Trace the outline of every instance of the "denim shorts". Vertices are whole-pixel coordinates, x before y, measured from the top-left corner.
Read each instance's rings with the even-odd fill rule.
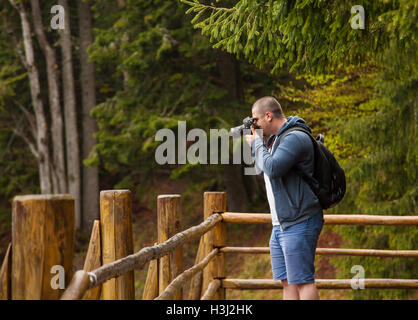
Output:
[[[274,280],[282,280],[287,279],[289,284],[295,284],[314,283],[315,280],[314,275],[315,271],[314,264],[315,254],[318,238],[324,224],[323,214],[319,213],[303,221],[284,230],[280,230],[280,226],[273,226],[270,242],[271,263]]]

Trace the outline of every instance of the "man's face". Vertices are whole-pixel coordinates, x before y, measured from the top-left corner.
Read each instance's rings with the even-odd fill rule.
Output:
[[[258,111],[257,108],[253,108],[252,111],[252,117],[254,121],[254,124],[258,126],[259,128],[263,130],[263,136],[268,136],[270,135],[269,131],[270,127],[270,122],[268,121],[270,114],[271,113],[267,112],[263,114]]]

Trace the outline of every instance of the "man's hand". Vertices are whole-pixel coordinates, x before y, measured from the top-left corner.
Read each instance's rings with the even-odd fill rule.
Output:
[[[253,126],[249,127],[251,128],[252,135],[245,135],[245,138],[250,147],[251,147],[252,143],[255,138],[259,137],[259,136]]]

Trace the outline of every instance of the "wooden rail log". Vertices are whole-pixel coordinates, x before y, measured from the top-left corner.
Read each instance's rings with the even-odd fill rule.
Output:
[[[80,270],[75,273],[75,274],[69,286],[68,287],[65,291],[61,298],[61,300],[78,300],[82,299],[84,295],[87,291],[89,287],[90,283],[89,276],[88,272],[84,270]]]
[[[406,226],[411,225],[418,225],[418,216],[397,216],[375,215],[359,215],[355,214],[341,215],[331,215],[324,215],[324,223],[331,225],[384,225],[397,226],[402,225]]]
[[[174,279],[166,288],[155,300],[170,300],[174,298],[177,293],[187,281],[189,281],[194,275],[203,270],[205,266],[215,258],[219,251],[220,250],[216,248],[211,251],[200,263],[185,271]]]
[[[387,250],[367,249],[331,248],[316,248],[316,254],[325,255],[333,255],[364,256],[387,257],[403,257],[418,258],[418,250]]]
[[[321,255],[337,255],[360,256],[390,257],[405,257],[418,258],[418,250],[386,250],[366,249],[332,248],[316,248],[316,254]],[[265,254],[270,253],[270,247],[224,247],[220,249],[220,251],[226,253]]]
[[[118,276],[125,272],[141,268],[150,260],[159,258],[167,254],[186,242],[196,240],[222,220],[221,214],[214,214],[203,222],[197,226],[192,227],[175,235],[163,243],[151,247],[147,247],[142,249],[136,253],[125,257],[113,262],[104,265],[99,268],[92,271],[92,273],[96,275],[97,281],[90,286],[94,286],[102,283],[110,279]]]
[[[214,296],[221,285],[221,280],[219,279],[215,279],[213,280],[212,280],[203,296],[202,296],[201,300],[209,300],[213,299]]]
[[[418,225],[418,216],[396,216],[374,215],[366,215],[350,214],[346,215],[331,214],[327,215],[324,215],[324,223],[330,225],[389,225],[393,226],[400,225]],[[222,215],[224,222],[233,223],[271,223],[271,215],[264,213],[247,213],[225,212]]]
[[[268,247],[224,247],[219,249],[221,250],[219,251],[226,253],[236,253],[255,254],[266,254],[270,253],[270,248]]]
[[[251,289],[251,290],[258,289],[283,289],[282,282],[269,279],[221,279],[222,287],[228,289],[236,289],[240,290]],[[364,279],[364,288],[396,289],[418,289],[418,279]],[[352,289],[352,283],[353,279],[318,279],[314,282],[318,289]]]
[[[222,215],[223,221],[229,223],[244,223],[248,224],[259,223],[271,223],[271,214],[261,213],[246,213],[228,212],[224,212]]]

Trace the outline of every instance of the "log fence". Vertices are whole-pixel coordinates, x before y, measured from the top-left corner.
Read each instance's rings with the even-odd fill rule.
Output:
[[[226,256],[230,254],[269,254],[269,247],[227,247],[226,223],[271,223],[271,214],[226,212],[226,192],[204,192],[203,222],[181,232],[181,195],[160,195],[157,199],[157,221],[158,243],[133,253],[132,216],[132,201],[130,190],[107,190],[100,193],[100,219],[94,222],[89,245],[83,269],[76,272],[66,290],[43,290],[52,283],[49,269],[52,263],[64,265],[67,279],[70,275],[74,252],[74,203],[70,195],[16,197],[13,204],[13,232],[12,243],[9,247],[0,270],[0,299],[51,299],[74,300],[78,299],[93,300],[135,299],[133,270],[138,270],[149,264],[142,300],[160,300],[183,299],[183,287],[189,283],[188,299],[226,299],[226,290],[237,290],[282,289],[282,282],[269,279],[228,279],[225,264]],[[331,225],[366,225],[409,226],[418,225],[418,216],[342,215],[324,215],[324,223]],[[317,248],[316,255],[392,257],[418,258],[418,250],[393,250],[326,248]],[[362,279],[365,288],[394,289],[418,289],[418,279]],[[183,272],[182,259],[182,245],[200,239],[194,265]],[[319,279],[315,281],[317,289],[351,289],[351,279]],[[55,236],[59,244],[33,242],[40,235],[52,233],[51,237],[42,236],[43,241]],[[31,269],[42,282],[33,282],[25,272]],[[54,260],[42,265],[35,264],[47,255]],[[28,230],[25,243],[20,238],[22,230]],[[24,280],[32,284],[25,292]],[[25,256],[30,256],[29,262],[25,264]],[[47,221],[47,216],[52,216],[53,221]]]

